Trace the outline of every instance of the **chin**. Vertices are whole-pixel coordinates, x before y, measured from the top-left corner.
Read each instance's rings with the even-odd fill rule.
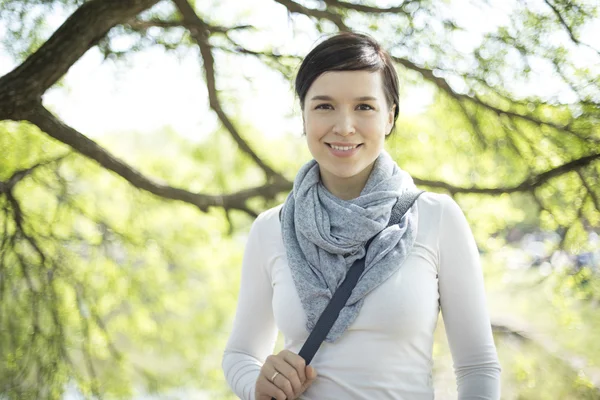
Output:
[[[330,170],[328,171],[331,171],[332,175],[333,175],[339,179],[348,179],[356,176],[360,174],[364,169],[356,169],[350,170],[346,169],[342,171]]]

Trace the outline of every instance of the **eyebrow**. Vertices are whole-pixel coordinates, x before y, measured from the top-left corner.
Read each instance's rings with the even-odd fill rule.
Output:
[[[335,100],[331,97],[326,95],[318,95],[311,98],[311,101],[320,100],[331,101]],[[370,96],[363,96],[355,98],[356,101],[376,101],[377,99],[376,97]]]

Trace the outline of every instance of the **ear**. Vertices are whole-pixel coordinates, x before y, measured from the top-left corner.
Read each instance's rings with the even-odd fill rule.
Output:
[[[396,104],[394,104],[391,108],[388,114],[388,117],[386,127],[386,136],[390,134],[394,123],[394,117],[396,108]]]

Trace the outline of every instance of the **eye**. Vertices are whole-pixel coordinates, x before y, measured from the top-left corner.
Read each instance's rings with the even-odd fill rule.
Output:
[[[370,110],[374,110],[374,109],[371,105],[367,104],[360,104],[356,107],[360,110],[364,110],[365,111]]]
[[[330,105],[332,104],[325,103],[321,103],[323,104],[319,104],[314,108],[317,109],[331,109],[334,108]]]

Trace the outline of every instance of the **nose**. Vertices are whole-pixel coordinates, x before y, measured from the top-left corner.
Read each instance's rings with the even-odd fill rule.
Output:
[[[334,133],[343,137],[354,134],[356,132],[355,127],[355,123],[354,119],[352,115],[346,112],[340,112],[336,117],[335,123],[333,129],[334,127]]]

